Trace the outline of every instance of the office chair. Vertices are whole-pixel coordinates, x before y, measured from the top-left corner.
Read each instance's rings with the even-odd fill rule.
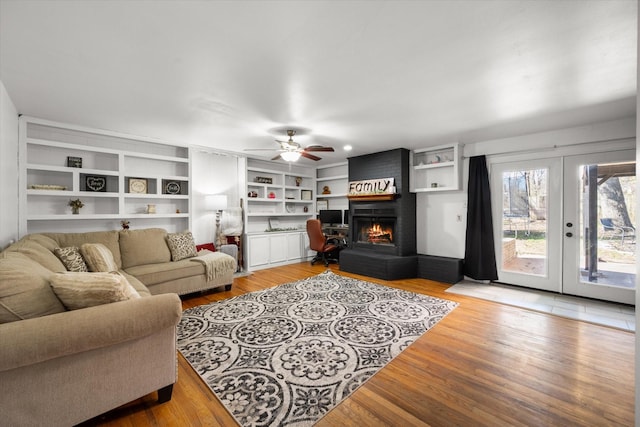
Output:
[[[338,262],[337,259],[328,257],[330,253],[338,249],[338,247],[332,243],[328,243],[326,238],[322,231],[322,228],[320,220],[314,219],[309,219],[306,223],[306,227],[311,249],[317,252],[316,256],[311,261],[311,265],[314,265],[318,261],[322,261],[327,268],[330,262]]]

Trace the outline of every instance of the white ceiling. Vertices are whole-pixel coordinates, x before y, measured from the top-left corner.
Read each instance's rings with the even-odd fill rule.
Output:
[[[0,0],[0,78],[20,113],[56,121],[158,138],[169,141],[236,151],[248,148],[274,148],[274,152],[252,153],[271,157],[276,154],[275,135],[283,140],[286,128],[301,128],[298,143],[332,145],[337,153],[319,153],[324,160],[317,163],[304,159],[305,164],[333,163],[346,157],[400,147],[415,148],[457,141],[467,143],[578,125],[635,115],[636,78],[637,0],[592,1],[494,1],[490,0],[426,1],[123,1]],[[354,147],[350,154],[341,149],[346,143]]]

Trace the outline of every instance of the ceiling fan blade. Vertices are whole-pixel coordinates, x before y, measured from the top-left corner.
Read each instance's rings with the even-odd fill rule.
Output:
[[[301,151],[300,153],[302,157],[303,157],[316,161],[321,160],[321,158],[314,155],[310,154],[305,151]]]
[[[244,151],[279,151],[275,148],[267,149],[257,148],[248,148],[243,150]]]
[[[271,159],[272,160],[277,160],[282,159],[281,155],[279,153],[278,155]]]
[[[305,147],[304,151],[311,152],[334,152],[334,148],[330,147],[318,146],[310,146],[306,148]]]

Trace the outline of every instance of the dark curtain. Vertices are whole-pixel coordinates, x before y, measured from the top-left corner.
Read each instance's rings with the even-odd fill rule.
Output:
[[[492,218],[489,180],[485,156],[476,156],[469,159],[468,200],[468,207],[464,266],[464,275],[477,280],[498,280],[496,264]]]

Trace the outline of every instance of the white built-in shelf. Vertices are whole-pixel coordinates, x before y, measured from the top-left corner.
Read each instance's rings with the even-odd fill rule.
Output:
[[[82,127],[22,116],[19,123],[20,152],[19,179],[21,186],[19,194],[20,234],[24,235],[36,230],[60,230],[60,221],[75,221],[79,228],[102,229],[113,229],[119,227],[119,220],[144,218],[146,226],[152,226],[155,220],[158,226],[181,230],[190,228],[190,151],[189,147],[118,133]],[[80,199],[85,205],[77,215],[72,214],[67,202],[72,199]],[[129,182],[133,179],[142,180],[146,185],[141,193],[130,192]],[[148,205],[155,205],[157,214],[146,214]],[[75,166],[68,161],[70,157],[80,159],[81,164]],[[89,221],[92,225],[80,225],[84,221]]]
[[[438,192],[455,191],[460,190],[461,186],[460,159],[461,154],[460,149],[460,144],[455,143],[414,150],[410,152],[410,190],[413,192]]]

